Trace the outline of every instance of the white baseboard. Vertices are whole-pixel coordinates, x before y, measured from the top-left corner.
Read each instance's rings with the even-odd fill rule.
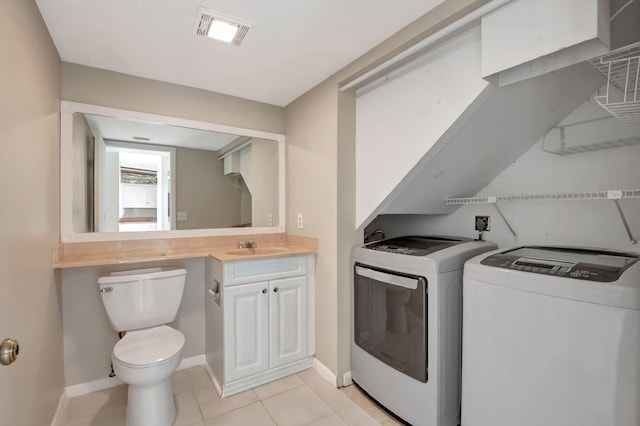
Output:
[[[343,382],[342,386],[348,386],[353,384],[353,381],[351,375],[351,371],[349,371],[343,374]]]
[[[227,397],[241,392],[273,381],[297,373],[313,366],[313,361],[312,357],[308,357],[301,360],[295,361],[285,365],[273,368],[263,372],[247,377],[239,379],[223,385],[221,397]]]
[[[68,386],[65,389],[66,398],[70,398],[101,390],[111,388],[123,384],[123,383],[118,377],[109,377],[85,383]],[[204,354],[185,358],[183,359],[177,369],[177,370],[181,370],[204,364],[206,359]]]
[[[100,379],[93,381],[75,385],[67,386],[65,389],[66,396],[70,398],[86,394],[97,391],[114,387],[123,384],[123,383],[119,378],[115,377],[108,377],[106,378]]]
[[[208,364],[205,363],[205,367],[208,374],[219,396],[222,395],[222,388],[218,382]]]
[[[183,359],[177,369],[177,371],[182,370],[201,365],[204,365],[206,362],[206,358],[205,354],[201,354],[201,355],[194,356],[186,358]]]
[[[314,356],[313,361],[313,367],[323,378],[329,382],[334,386],[337,386],[337,378],[335,374],[327,367],[316,358]]]
[[[69,397],[67,395],[65,390],[63,389],[62,393],[59,400],[59,403],[57,407],[56,412],[51,422],[51,426],[64,426],[65,422],[65,415],[69,401]]]

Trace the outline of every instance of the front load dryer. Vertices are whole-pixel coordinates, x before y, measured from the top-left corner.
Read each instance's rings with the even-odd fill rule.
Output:
[[[528,246],[479,256],[466,262],[464,271],[462,417],[462,426],[640,426],[640,269],[639,254],[607,250],[585,248]]]
[[[494,243],[454,237],[407,236],[377,242],[354,248],[352,254],[354,296],[353,339],[352,343],[351,368],[352,379],[372,397],[399,417],[416,426],[458,426],[460,417],[462,268],[465,261],[474,256],[498,248]]]

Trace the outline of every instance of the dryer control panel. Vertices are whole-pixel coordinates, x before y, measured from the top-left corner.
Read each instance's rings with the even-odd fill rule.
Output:
[[[624,252],[618,252],[576,248],[530,246],[526,246],[490,255],[480,262],[484,265],[540,274],[600,282],[615,282],[627,268],[640,259],[640,254]]]

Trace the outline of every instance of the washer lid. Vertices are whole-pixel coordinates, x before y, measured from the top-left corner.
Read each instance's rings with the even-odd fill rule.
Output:
[[[636,253],[623,252],[589,248],[565,247],[525,246],[508,250],[488,256],[481,263],[488,266],[513,269],[539,274],[559,276],[583,280],[603,282],[613,282],[619,279],[623,272],[640,259],[640,255]]]
[[[470,241],[470,239],[457,237],[420,236],[419,236],[405,236],[369,243],[363,247],[367,249],[387,252],[415,256],[425,256],[431,253],[459,244]]]
[[[160,363],[174,356],[183,348],[185,341],[184,335],[179,331],[167,326],[160,326],[149,329],[138,330],[129,332],[114,346],[113,355],[120,361],[127,364],[135,366],[146,366],[157,363]]]

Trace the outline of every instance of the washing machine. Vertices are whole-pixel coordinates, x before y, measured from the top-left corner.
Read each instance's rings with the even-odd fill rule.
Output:
[[[416,426],[458,426],[460,417],[462,268],[465,261],[473,256],[498,248],[494,243],[456,237],[404,236],[355,247],[352,252],[354,297],[353,336],[351,358],[351,378],[373,398],[402,419]]]
[[[638,253],[586,248],[526,246],[476,257],[466,263],[464,271],[462,402],[462,426],[640,426],[640,265]]]

